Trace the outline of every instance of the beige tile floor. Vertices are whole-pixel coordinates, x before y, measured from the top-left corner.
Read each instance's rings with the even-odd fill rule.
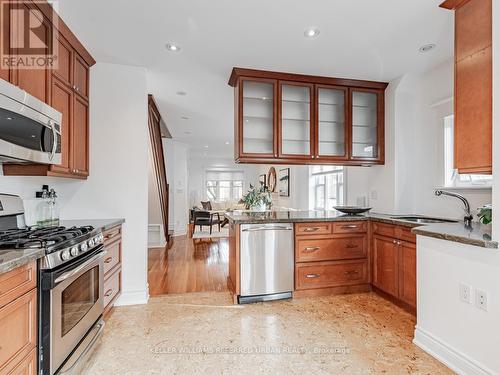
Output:
[[[93,356],[86,374],[131,374],[385,374],[451,374],[452,372],[411,343],[415,321],[412,316],[374,294],[346,295],[237,306],[233,306],[227,293],[210,292],[186,294],[152,298],[147,305],[116,308],[108,320],[102,343]]]

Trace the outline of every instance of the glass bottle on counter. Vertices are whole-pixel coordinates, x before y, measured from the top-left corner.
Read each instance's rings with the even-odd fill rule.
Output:
[[[45,189],[40,194],[41,201],[37,207],[37,220],[36,224],[38,228],[42,228],[50,226],[51,216],[51,205],[49,195],[49,191]]]
[[[49,193],[50,211],[50,222],[49,226],[59,226],[59,206],[56,199],[57,195],[54,189],[51,189]]]

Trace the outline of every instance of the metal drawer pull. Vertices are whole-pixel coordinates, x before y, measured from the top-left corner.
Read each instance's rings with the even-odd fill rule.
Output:
[[[358,245],[354,244],[350,244],[346,245],[346,247],[347,249],[351,249],[358,248]]]
[[[304,251],[314,252],[315,251],[320,250],[320,247],[316,247],[318,246],[314,247],[308,247],[304,248]]]
[[[108,289],[104,295],[106,297],[108,297],[112,295],[113,291],[113,289],[109,289],[109,291]]]
[[[105,263],[110,263],[111,262],[113,258],[111,257],[109,257],[105,259],[104,262]]]
[[[306,278],[313,279],[313,278],[317,278],[321,275],[315,274],[306,274]]]
[[[359,273],[360,272],[355,270],[351,270],[349,271],[345,271],[345,274],[348,275],[354,275]]]
[[[306,228],[305,227],[304,232],[314,232],[319,230],[322,228],[317,227],[314,227],[310,228]]]
[[[354,229],[358,228],[358,225],[344,225],[340,227],[343,229]]]

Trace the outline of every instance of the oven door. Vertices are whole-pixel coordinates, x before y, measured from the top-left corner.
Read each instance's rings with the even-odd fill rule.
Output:
[[[103,299],[103,258],[106,253],[101,245],[91,256],[75,264],[70,268],[65,267],[61,270],[52,273],[51,277],[53,284],[50,293],[51,306],[50,311],[51,328],[50,333],[50,373],[53,374],[63,363],[102,314],[104,306]]]

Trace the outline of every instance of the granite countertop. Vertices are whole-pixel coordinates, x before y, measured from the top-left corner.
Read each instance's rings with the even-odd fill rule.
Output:
[[[443,223],[420,226],[412,230],[414,234],[430,237],[476,246],[495,249],[498,249],[498,242],[492,240],[491,227],[477,223],[473,223],[471,227],[466,227],[462,221],[458,223]]]
[[[443,223],[436,224],[420,223],[394,218],[394,216],[419,216],[426,217],[423,215],[392,215],[380,213],[372,213],[361,215],[349,216],[336,211],[270,211],[262,212],[240,211],[226,212],[225,215],[231,223],[238,224],[252,224],[267,223],[300,222],[343,221],[351,221],[368,220],[404,226],[411,228],[413,233],[420,235],[487,248],[498,248],[498,242],[492,240],[491,233],[491,228],[475,222],[472,227],[468,228],[464,226],[463,222]]]
[[[0,274],[5,273],[42,257],[45,255],[45,251],[42,249],[8,249],[4,250],[0,250]]]
[[[122,218],[118,218],[116,219],[88,219],[66,220],[62,220],[60,223],[61,226],[69,227],[78,226],[84,226],[88,225],[92,226],[97,229],[106,230],[122,224],[126,221]]]

